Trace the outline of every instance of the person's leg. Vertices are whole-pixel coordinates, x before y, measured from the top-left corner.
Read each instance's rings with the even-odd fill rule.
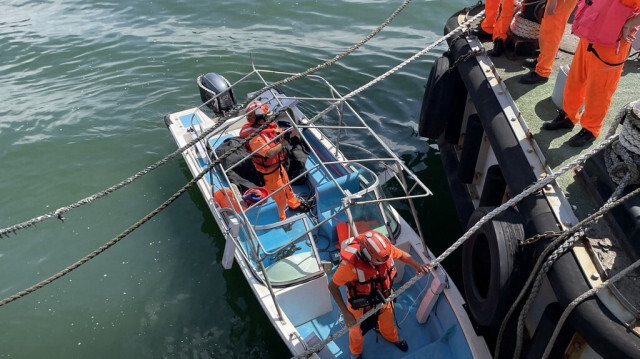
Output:
[[[588,53],[589,60],[589,73],[587,78],[585,102],[585,109],[580,119],[580,123],[582,127],[590,131],[595,137],[599,136],[604,120],[610,107],[613,96],[617,88],[623,69],[623,65],[615,67],[609,66],[599,59],[592,53]],[[625,61],[629,53],[630,47],[630,43],[622,42],[619,50],[605,47],[597,45],[593,45],[599,56],[605,61],[612,64],[621,63]]]
[[[481,27],[486,33],[491,34],[493,33],[496,22],[498,15],[501,0],[486,0],[485,5],[485,19],[481,22]]]
[[[390,342],[395,343],[400,340],[395,324],[395,320],[393,307],[393,303],[387,303],[380,311],[378,321],[380,332],[384,338]]]
[[[540,52],[535,71],[539,75],[548,79],[551,75],[555,58],[560,46],[566,25],[570,16],[577,4],[577,0],[565,0],[558,2],[554,15],[545,14],[542,20],[540,28],[539,44]]]
[[[276,204],[278,208],[279,216],[281,221],[286,219],[286,212],[287,200],[286,195],[284,190],[282,190],[276,193],[276,192],[283,184],[279,170],[272,173],[264,175],[265,187],[269,192],[270,194],[273,193],[272,197]]]
[[[501,39],[501,40],[505,41],[507,37],[507,31],[513,18],[514,14],[514,0],[502,0],[502,4],[499,16],[497,19],[495,26],[493,30],[493,40]]]
[[[575,124],[579,121],[580,117],[579,112],[584,103],[586,94],[586,84],[588,73],[587,49],[588,43],[587,41],[581,39],[576,50],[565,85],[564,92],[563,108],[566,113],[568,118]]]
[[[349,331],[349,348],[352,355],[358,355],[362,354],[364,345],[364,337],[361,329],[359,325],[352,327]],[[349,307],[350,312],[351,312],[357,321],[363,314],[363,309],[355,310]]]
[[[289,207],[289,208],[294,209],[298,208],[301,204],[289,184],[289,178],[287,172],[282,167],[281,172],[281,178],[282,184],[287,184],[287,185],[283,190],[286,196],[286,202]]]

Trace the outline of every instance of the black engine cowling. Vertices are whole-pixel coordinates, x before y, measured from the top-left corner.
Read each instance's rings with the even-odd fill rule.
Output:
[[[229,82],[222,76],[216,73],[207,73],[207,74],[199,76],[197,80],[202,101],[217,114],[220,115],[229,110],[236,104],[236,98]],[[210,100],[219,94],[221,94],[213,100]]]

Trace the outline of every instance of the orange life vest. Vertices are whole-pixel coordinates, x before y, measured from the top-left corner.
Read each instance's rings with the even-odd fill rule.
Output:
[[[266,157],[255,153],[253,156],[253,161],[257,171],[261,172],[263,174],[270,174],[279,169],[281,164],[284,164],[286,157],[285,153],[282,152],[271,158]],[[272,123],[257,136],[262,136],[264,141],[268,143],[266,147],[268,150],[276,146],[280,143],[280,140],[269,142],[282,132],[275,123]],[[253,127],[250,123],[246,123],[242,128],[240,132],[240,137],[244,139],[248,138],[252,134],[256,131],[257,127]],[[246,146],[248,152],[252,153],[253,151],[248,143],[244,146]]]
[[[394,265],[393,257],[383,264],[375,266],[364,260],[359,257],[360,247],[360,237],[357,237],[353,243],[344,248],[341,252],[341,256],[342,260],[353,265],[357,278],[356,280],[346,284],[347,288],[348,300],[352,308],[356,309],[372,307],[391,295],[393,282],[397,275],[397,271]]]
[[[574,17],[572,32],[577,36],[588,41],[589,43],[611,48],[618,48],[623,27],[627,20],[634,15],[635,9],[626,5],[620,0],[582,0],[579,4]]]

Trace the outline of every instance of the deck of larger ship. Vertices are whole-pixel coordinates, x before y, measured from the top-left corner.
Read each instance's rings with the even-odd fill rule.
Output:
[[[566,142],[582,128],[578,125],[571,130],[546,131],[541,129],[543,123],[557,117],[558,108],[552,99],[554,89],[561,92],[561,88],[555,89],[558,78],[562,78],[561,66],[570,66],[579,40],[571,31],[571,20],[570,18],[554,66],[552,74],[547,83],[532,85],[519,83],[519,78],[533,71],[523,65],[526,57],[507,51],[500,56],[490,58],[498,73],[516,104],[534,139],[552,171],[572,162],[578,157],[601,143],[606,137],[618,114],[623,107],[631,102],[640,100],[640,93],[637,88],[640,83],[640,60],[637,51],[633,49],[624,67],[623,74],[615,94],[600,135],[592,145],[581,148],[569,147]],[[616,221],[612,215],[590,230],[591,244],[606,271],[611,275],[625,268],[638,258],[628,237],[629,228],[621,228],[620,221]],[[593,178],[603,174],[578,168],[558,178],[557,182],[571,205],[574,213],[580,221],[595,212],[606,198],[602,198],[598,193]],[[629,277],[620,281],[617,286],[627,300],[636,308],[640,308],[640,286],[635,277]],[[492,41],[483,41],[484,48],[488,53],[493,47]]]
[[[610,109],[604,123],[601,134],[590,147],[576,148],[570,147],[565,143],[582,128],[578,125],[572,130],[547,131],[541,130],[542,123],[553,119],[558,113],[558,107],[552,102],[552,97],[561,66],[571,64],[579,39],[571,33],[571,22],[566,27],[562,43],[556,59],[551,77],[547,83],[535,85],[528,85],[519,83],[518,79],[532,70],[522,65],[525,57],[508,52],[498,57],[490,57],[503,80],[535,139],[542,151],[548,164],[552,169],[561,167],[571,162],[578,156],[602,142],[612,125],[617,114],[626,104],[640,99],[638,88],[640,81],[640,64],[634,50],[624,67],[624,71]],[[576,216],[583,218],[596,209],[580,186],[571,186],[575,182],[572,176],[563,176],[558,181],[571,203],[576,206]],[[492,49],[493,45],[490,41],[483,43],[488,52]]]

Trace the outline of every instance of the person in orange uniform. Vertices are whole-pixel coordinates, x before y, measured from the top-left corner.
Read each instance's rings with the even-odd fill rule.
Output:
[[[493,33],[493,48],[491,52],[491,56],[500,56],[504,51],[505,44],[507,37],[507,32],[514,15],[514,0],[502,0],[501,8],[500,13],[496,21]]]
[[[479,28],[473,29],[471,33],[481,39],[491,39],[493,34],[495,25],[499,15],[500,9],[501,0],[486,0],[485,5],[485,17],[481,23]]]
[[[579,5],[574,22],[573,31],[580,39],[565,86],[563,109],[555,119],[544,124],[542,128],[546,130],[571,129],[579,122],[583,128],[568,141],[569,146],[582,147],[592,142],[599,136],[604,119],[609,109],[613,95],[618,85],[622,72],[640,23],[640,0],[614,0],[604,1],[589,0]],[[584,103],[584,113],[579,113]]]
[[[472,30],[471,33],[481,39],[487,39],[492,38],[494,46],[490,54],[493,56],[500,56],[504,51],[505,42],[507,38],[507,32],[514,15],[514,0],[486,0],[485,5],[485,18],[482,22],[479,28]]]
[[[399,337],[394,321],[394,305],[393,301],[386,304],[382,309],[359,325],[353,326],[360,317],[392,294],[392,285],[397,273],[394,263],[394,259],[400,260],[415,269],[417,273],[426,273],[430,271],[430,267],[425,264],[420,264],[407,253],[393,246],[385,236],[375,231],[367,231],[357,237],[341,251],[342,261],[328,285],[330,291],[344,318],[345,324],[351,328],[349,332],[349,346],[352,359],[362,358],[364,343],[364,336],[367,331],[375,327],[376,319],[382,336],[401,350],[408,351],[408,343]],[[338,287],[347,286],[347,292],[348,308]]]
[[[304,211],[308,210],[308,206],[296,197],[289,183],[289,178],[284,166],[286,159],[286,154],[280,138],[276,139],[277,136],[283,132],[276,124],[272,122],[247,144],[247,150],[253,154],[253,162],[256,170],[263,175],[265,183],[265,188],[271,193],[273,193],[272,197],[277,205],[281,222],[286,219],[286,210],[287,204],[291,209]],[[247,138],[269,118],[273,115],[268,106],[261,102],[257,101],[250,104],[247,109],[246,114],[248,123],[243,126],[240,133],[240,138]],[[283,185],[283,189],[279,190]]]
[[[568,19],[578,3],[578,0],[548,0],[546,5],[545,14],[542,19],[540,28],[539,43],[540,52],[537,59],[529,59],[525,60],[525,66],[535,69],[519,79],[519,83],[530,84],[535,84],[546,83],[551,75],[555,58],[560,46]]]

